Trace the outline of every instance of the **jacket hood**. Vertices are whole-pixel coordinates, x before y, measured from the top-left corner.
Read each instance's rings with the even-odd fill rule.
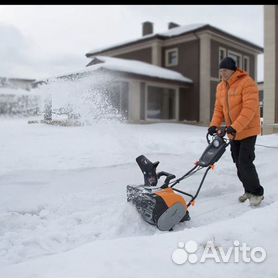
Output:
[[[238,68],[232,75],[228,81],[228,82],[230,85],[234,83],[235,81],[244,77],[248,75],[248,73],[247,72],[243,70]]]

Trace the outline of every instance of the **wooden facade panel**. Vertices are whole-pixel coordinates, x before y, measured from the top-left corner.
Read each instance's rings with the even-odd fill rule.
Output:
[[[190,121],[192,117],[191,112],[191,108],[192,99],[191,101],[192,96],[189,92],[193,89],[191,88],[186,88],[182,87],[180,88],[179,89],[179,120],[182,121],[186,120]]]
[[[125,59],[136,60],[152,64],[152,49],[150,48],[144,48],[146,49],[142,49],[126,53],[114,56],[114,57],[119,58]]]
[[[199,121],[199,75],[200,69],[199,67],[200,63],[199,44],[199,40],[195,40],[186,42],[162,48],[162,67],[179,72],[183,75],[193,80],[193,84],[190,89],[186,89],[186,93],[179,94],[182,100],[180,106],[180,114],[183,120],[194,121],[194,120]],[[173,48],[178,48],[178,64],[175,66],[166,67],[165,55],[166,51]],[[181,92],[184,90],[181,88]]]

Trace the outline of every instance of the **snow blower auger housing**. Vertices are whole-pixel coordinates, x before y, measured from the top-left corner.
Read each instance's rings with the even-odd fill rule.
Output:
[[[163,171],[156,174],[156,169],[159,163],[158,161],[153,163],[143,155],[136,158],[136,161],[144,175],[144,185],[127,185],[127,201],[131,202],[135,205],[137,210],[142,216],[145,221],[152,225],[156,225],[159,230],[164,231],[170,231],[178,223],[190,220],[188,208],[193,204],[199,193],[204,182],[206,176],[208,172],[221,157],[230,143],[228,139],[224,138],[227,129],[224,127],[219,129],[215,135],[213,135],[210,141],[208,133],[206,137],[208,143],[207,147],[193,168],[189,170],[186,174],[179,178],[174,175]],[[174,186],[203,168],[207,168],[206,169],[195,195],[190,194],[175,188]],[[162,176],[166,177],[162,185],[161,186],[157,186],[158,181]],[[187,202],[180,194],[192,198]]]

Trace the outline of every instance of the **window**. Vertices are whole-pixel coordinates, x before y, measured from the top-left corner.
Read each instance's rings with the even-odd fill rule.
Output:
[[[242,55],[233,51],[228,50],[230,51],[228,51],[228,56],[234,59],[236,63],[236,66],[240,68],[242,68]]]
[[[170,49],[166,50],[166,66],[174,66],[178,65],[178,49],[176,48],[172,49]]]
[[[146,110],[147,119],[166,119],[170,120],[172,119],[176,119],[176,90],[174,89],[151,86],[148,86],[147,95],[147,112]]]
[[[244,56],[243,59],[243,70],[247,71],[248,73],[250,69],[250,61],[249,63],[250,60],[248,56]]]
[[[226,49],[225,48],[219,47],[219,64],[226,56]]]

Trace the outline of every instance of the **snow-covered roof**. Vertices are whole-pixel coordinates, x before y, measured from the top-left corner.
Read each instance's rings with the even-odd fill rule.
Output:
[[[192,24],[175,27],[165,32],[155,33],[150,34],[139,38],[123,42],[115,44],[100,48],[94,49],[88,52],[86,55],[88,57],[95,54],[112,49],[126,45],[142,41],[156,37],[169,38],[178,36],[191,32],[195,31],[204,27],[211,28],[216,31],[221,32],[233,37],[234,38],[240,40],[253,47],[260,51],[263,51],[263,48],[249,41],[244,38],[242,38],[237,35],[236,36],[220,29],[211,25],[202,23],[195,23],[197,24]]]
[[[175,71],[166,69],[158,66],[135,60],[124,59],[112,57],[102,56],[93,56],[91,61],[86,68],[84,68],[54,76],[44,79],[38,80],[38,82],[46,82],[53,79],[62,78],[73,75],[90,73],[101,69],[113,71],[121,73],[133,74],[155,78],[164,79],[169,81],[170,80],[186,83],[193,83],[192,80]]]
[[[198,24],[193,24],[180,26],[173,28],[165,32],[158,34],[160,35],[168,37],[176,36],[180,35],[184,33],[190,32],[205,26],[208,24],[196,23]]]
[[[127,44],[135,42],[139,42],[139,41],[151,38],[157,36],[169,37],[181,35],[181,34],[193,31],[202,27],[206,26],[208,24],[204,24],[198,23],[200,24],[193,24],[176,27],[169,30],[165,32],[155,33],[143,36],[143,37],[131,40],[126,41],[119,43],[100,48],[94,49],[88,52],[86,55],[90,55],[91,54],[100,52],[113,48]]]
[[[131,60],[112,57],[102,56],[95,56],[91,62],[96,62],[96,64],[89,66],[92,70],[100,68],[100,67],[106,69],[114,71],[129,73],[137,74],[147,76],[164,79],[171,80],[179,81],[188,83],[192,83],[192,80],[175,71],[162,68],[162,67],[157,66],[143,62],[135,60]]]

